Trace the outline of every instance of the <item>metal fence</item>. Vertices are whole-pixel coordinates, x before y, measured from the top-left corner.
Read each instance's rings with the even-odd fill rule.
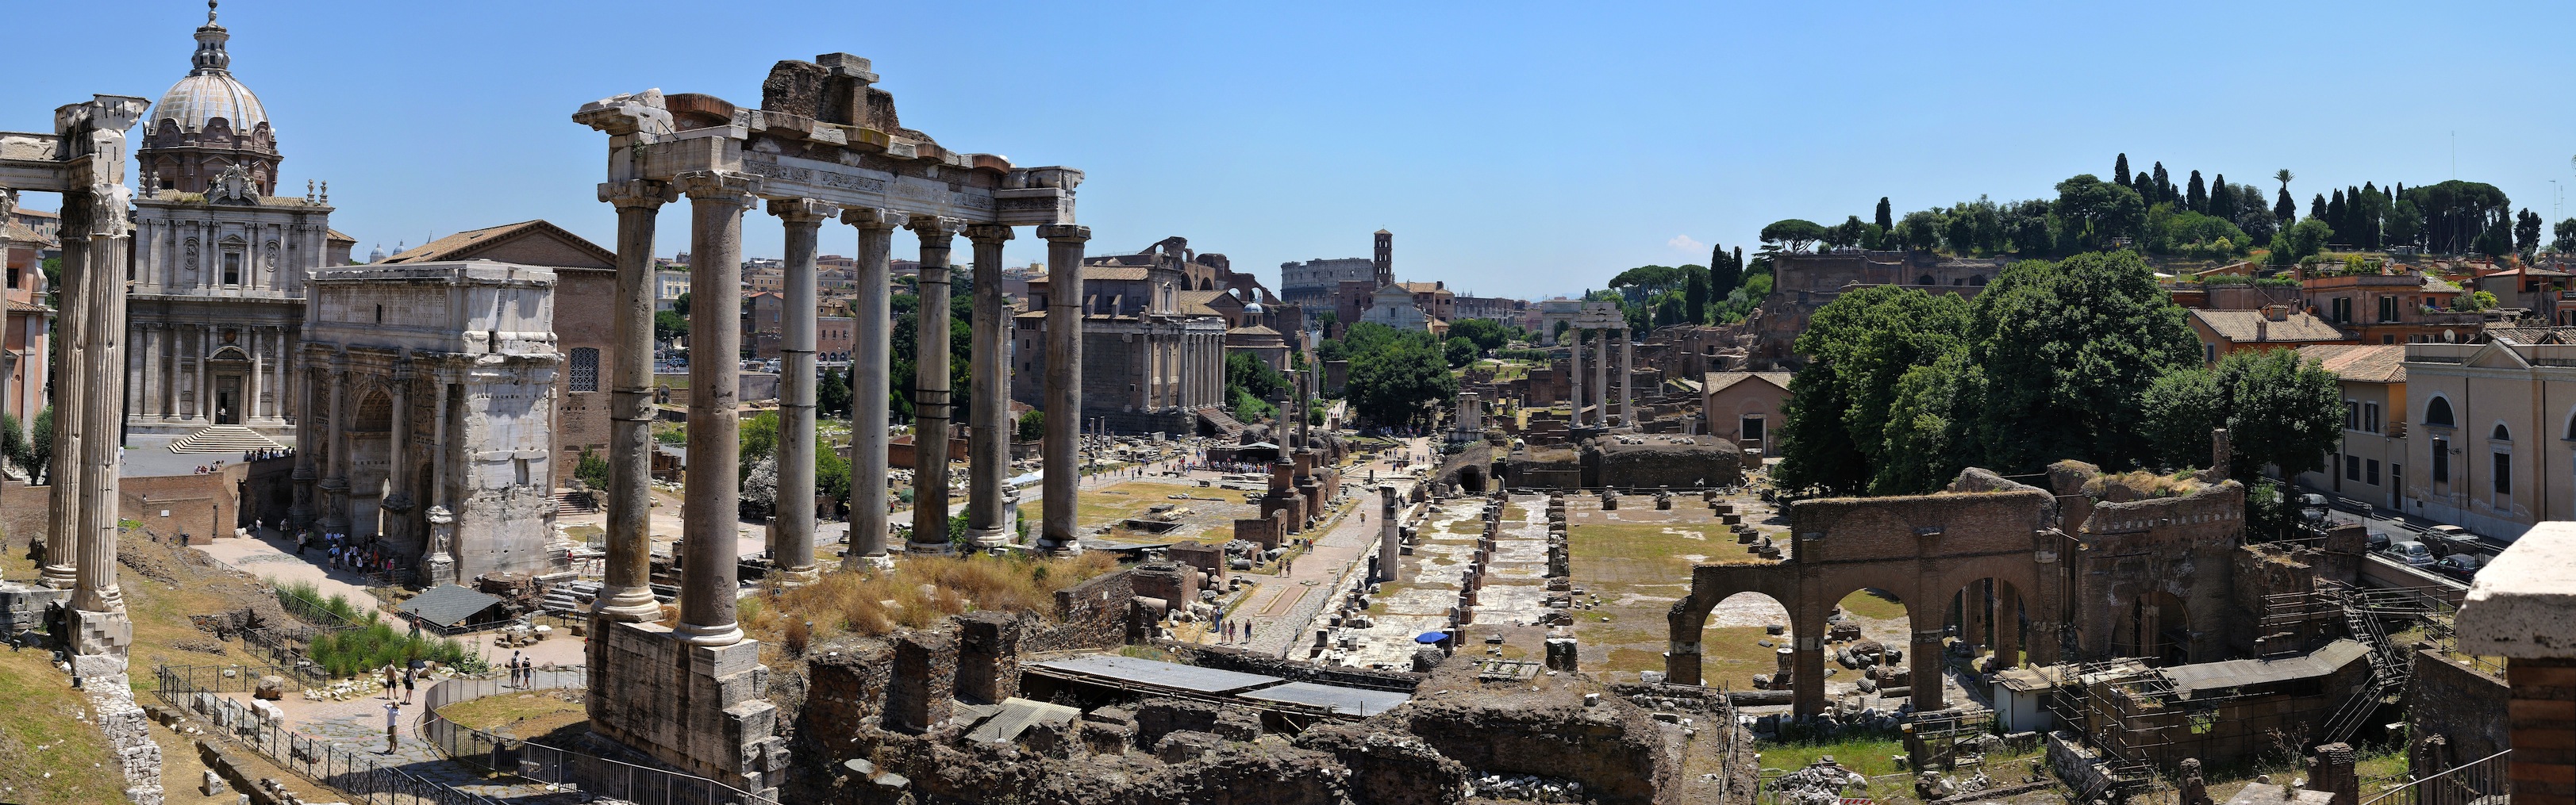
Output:
[[[2490,756],[2458,766],[2399,787],[2368,795],[2360,805],[2465,805],[2508,802],[2511,794],[2510,761],[2511,748]]]
[[[702,777],[598,757],[464,727],[447,720],[437,712],[449,704],[509,693],[561,688],[588,689],[586,669],[536,670],[530,685],[512,686],[506,675],[451,678],[431,687],[426,694],[427,713],[419,724],[420,735],[453,761],[487,772],[512,775],[537,782],[577,789],[594,795],[641,805],[661,805],[707,803],[714,805],[777,805],[776,799],[755,795]]]
[[[276,722],[264,719],[248,705],[216,693],[252,691],[259,676],[283,672],[275,666],[160,666],[156,671],[159,684],[155,694],[166,703],[203,717],[215,726],[209,733],[231,743],[256,751],[279,766],[349,794],[392,805],[503,805],[500,801],[419,777],[403,768],[319,738],[295,733]]]

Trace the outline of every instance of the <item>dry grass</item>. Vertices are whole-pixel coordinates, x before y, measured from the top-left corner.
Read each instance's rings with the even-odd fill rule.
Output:
[[[828,572],[815,584],[782,592],[767,592],[741,602],[740,620],[755,637],[793,653],[801,653],[808,644],[840,634],[885,635],[899,628],[926,628],[948,616],[971,611],[1009,611],[1052,615],[1055,592],[1114,570],[1117,561],[1109,554],[1093,553],[1070,559],[976,555],[959,557],[924,556],[903,558],[892,571],[871,573],[851,571]]]
[[[2186,496],[2200,489],[2203,485],[2190,470],[2165,475],[2145,470],[2139,470],[2124,473],[2106,474],[2086,483],[2082,491],[2090,497],[2104,498],[2112,486],[2124,487],[2141,499],[2165,498]]]
[[[452,704],[440,709],[439,714],[454,723],[473,729],[521,738],[540,736],[564,726],[586,720],[585,702],[550,693],[523,693],[511,695],[490,696]]]

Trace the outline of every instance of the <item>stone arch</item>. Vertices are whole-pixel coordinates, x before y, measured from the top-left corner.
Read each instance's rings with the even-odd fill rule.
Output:
[[[2188,634],[2191,622],[2188,604],[2169,590],[2155,589],[2133,597],[2128,612],[2122,613],[2114,635],[2115,654],[2147,658],[2150,664],[2161,666],[2190,662]],[[2177,637],[2176,630],[2185,633]]]
[[[1798,619],[1794,600],[1778,598],[1759,590],[1745,590],[1711,602],[1710,617],[1702,621],[1701,634],[1687,636],[1694,641],[1705,641],[1709,630],[1732,628],[1747,628],[1758,630],[1762,637],[1744,637],[1747,644],[1768,639],[1776,645],[1746,666],[1741,656],[1735,660],[1736,667],[1717,669],[1717,683],[1711,684],[1704,678],[1713,674],[1703,666],[1704,683],[1712,687],[1741,688],[1756,674],[1779,680],[1784,664],[1777,659],[1785,651],[1794,665],[1794,637]],[[1778,608],[1777,614],[1751,613],[1738,614],[1733,621],[1727,621],[1730,602],[1744,609],[1756,609],[1763,600]],[[1776,624],[1784,627],[1778,635],[1769,633],[1767,627]],[[1761,686],[1773,690],[1785,689],[1775,684]],[[1703,663],[1708,645],[1702,642]],[[1794,681],[1795,674],[1786,675]]]
[[[2444,395],[2434,394],[2427,398],[2422,423],[2429,426],[2455,427],[2456,419],[2451,405]]]
[[[352,408],[352,416],[346,421],[352,433],[381,433],[390,431],[392,407],[390,397],[380,388],[370,387],[364,391],[361,400]]]
[[[1457,484],[1464,493],[1481,495],[1488,491],[1488,482],[1486,471],[1483,467],[1470,463],[1459,470]]]
[[[1793,633],[1798,633],[1801,584],[1795,567],[1776,563],[1729,565],[1698,565],[1693,568],[1690,594],[1674,604],[1668,615],[1668,650],[1665,657],[1667,681],[1679,684],[1699,685],[1702,679],[1702,648],[1699,642],[1710,612],[1719,602],[1745,592],[1760,593],[1782,603],[1790,611]]]
[[[1945,628],[1953,631],[1960,641],[1981,656],[1985,650],[1992,650],[2000,669],[2021,665],[2021,654],[2030,646],[2022,621],[2033,614],[2022,586],[2008,578],[1984,576],[1967,580],[1947,594],[1943,600]]]

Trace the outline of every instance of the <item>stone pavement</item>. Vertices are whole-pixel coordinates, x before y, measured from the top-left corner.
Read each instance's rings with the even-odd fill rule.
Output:
[[[1298,536],[1314,538],[1316,543],[1292,563],[1292,572],[1281,577],[1265,579],[1230,616],[1239,620],[1249,618],[1253,623],[1253,635],[1246,649],[1274,655],[1284,655],[1306,635],[1317,614],[1359,580],[1353,577],[1365,571],[1366,559],[1375,549],[1381,532],[1378,521],[1364,521],[1346,506],[1342,518],[1326,527],[1319,538],[1311,532]],[[1397,472],[1390,463],[1382,460],[1355,465],[1343,472],[1344,479],[1365,479],[1372,468],[1378,471],[1379,479],[1396,484],[1401,494],[1408,493],[1415,482],[1411,475]],[[1418,455],[1424,451],[1424,440],[1411,440],[1406,449]],[[1355,498],[1373,502],[1374,495],[1359,495]],[[1345,485],[1356,487],[1358,480]]]
[[[303,558],[296,556],[293,538],[272,528],[263,528],[252,538],[223,537],[193,548],[225,564],[254,576],[284,582],[312,582],[324,596],[340,594],[362,612],[377,609],[377,599],[366,592],[364,577],[352,569],[328,567],[326,550],[309,551]]]
[[[428,713],[425,707],[407,706],[402,711],[399,743],[392,753],[386,753],[386,734],[382,698],[367,698],[339,704],[367,711],[362,713],[338,715],[294,725],[297,732],[329,741],[350,754],[401,768],[414,776],[515,805],[569,805],[590,800],[590,796],[512,777],[490,779],[471,767],[445,758],[420,732],[420,720]]]

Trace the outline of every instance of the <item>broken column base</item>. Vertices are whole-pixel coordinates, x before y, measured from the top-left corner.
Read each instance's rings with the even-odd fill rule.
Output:
[[[73,657],[82,659],[97,658],[103,660],[112,658],[116,667],[107,673],[123,673],[126,669],[126,650],[133,642],[133,624],[121,606],[112,606],[108,611],[88,611],[75,608],[65,611],[69,646]]]
[[[679,769],[755,793],[771,792],[778,784],[789,761],[786,740],[775,735],[776,707],[764,698],[768,669],[759,663],[759,642],[747,640],[720,647],[688,645],[674,639],[671,628],[652,623],[606,623],[594,640],[605,642],[598,650],[603,665],[592,669],[588,714],[592,731]]]
[[[977,549],[991,549],[1007,547],[1010,543],[1011,531],[1002,527],[992,527],[988,528],[970,528],[967,533],[970,542]]]

